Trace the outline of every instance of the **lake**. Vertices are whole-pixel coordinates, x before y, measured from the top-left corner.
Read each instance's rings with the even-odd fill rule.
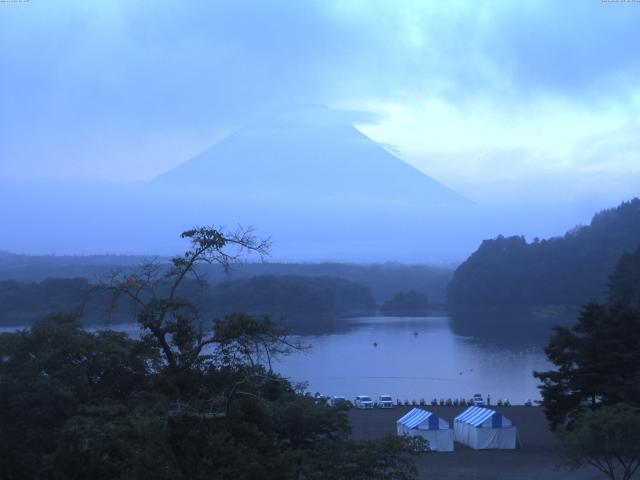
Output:
[[[438,398],[470,398],[474,393],[489,394],[494,401],[500,398],[507,398],[513,403],[522,403],[528,399],[539,399],[538,382],[532,375],[533,370],[547,370],[552,366],[546,359],[543,349],[548,337],[548,325],[538,331],[522,327],[536,322],[517,313],[482,315],[476,311],[465,317],[432,316],[426,317],[368,317],[348,319],[338,333],[298,336],[302,342],[311,346],[309,351],[282,358],[273,365],[276,370],[295,381],[307,381],[309,391],[342,396],[351,399],[360,394],[377,395],[388,394],[403,401]],[[137,324],[112,325],[115,330],[125,331],[135,337],[140,333]],[[16,328],[4,327],[0,331],[12,331]]]
[[[543,352],[546,338],[532,336],[530,340],[518,340],[514,342],[496,341],[495,337],[465,336],[455,332],[451,318],[444,316],[414,318],[374,317],[350,319],[350,328],[341,333],[316,336],[304,336],[299,339],[312,346],[308,353],[299,353],[282,359],[275,368],[295,381],[309,381],[309,391],[330,395],[340,395],[350,399],[360,394],[372,395],[389,394],[395,398],[413,400],[455,397],[470,398],[474,393],[489,394],[494,401],[500,398],[508,398],[513,403],[522,403],[528,399],[539,399],[538,382],[532,375],[533,370],[545,370],[551,367]]]

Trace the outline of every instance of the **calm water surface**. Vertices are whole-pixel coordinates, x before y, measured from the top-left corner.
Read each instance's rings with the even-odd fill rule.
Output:
[[[309,391],[330,395],[342,395],[350,399],[360,394],[376,395],[389,394],[402,400],[460,397],[469,398],[473,393],[490,394],[492,399],[509,398],[512,403],[523,403],[527,398],[540,399],[537,380],[532,377],[533,370],[544,370],[550,368],[543,351],[543,342],[521,342],[507,346],[488,339],[461,336],[454,332],[448,317],[394,318],[390,316],[352,319],[352,328],[344,333],[300,338],[312,347],[308,353],[295,354],[280,361],[276,369],[295,381],[309,381]]]
[[[538,382],[532,375],[533,370],[545,370],[551,367],[542,351],[546,340],[522,339],[514,341],[512,335],[503,335],[502,340],[497,340],[495,335],[482,338],[476,334],[467,336],[455,332],[450,318],[444,316],[411,318],[385,317],[368,317],[352,319],[343,333],[298,337],[312,348],[308,352],[295,354],[277,361],[274,368],[294,381],[305,381],[309,383],[309,391],[330,395],[340,395],[351,399],[360,393],[369,395],[390,394],[395,398],[413,400],[437,398],[471,397],[474,393],[489,394],[494,401],[500,398],[509,398],[512,403],[522,403],[528,399],[539,399]],[[135,337],[141,332],[136,324],[111,326]],[[14,331],[16,328],[0,328],[0,331]]]

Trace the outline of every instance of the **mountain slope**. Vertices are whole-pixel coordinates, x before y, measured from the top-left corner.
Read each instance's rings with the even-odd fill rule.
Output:
[[[523,237],[502,237],[484,241],[476,251],[456,270],[448,288],[449,304],[456,306],[572,305],[580,305],[590,300],[601,299],[606,292],[608,279],[622,254],[634,251],[640,244],[640,200],[636,198],[613,209],[602,211],[594,216],[589,226],[574,229],[561,237],[527,243]]]
[[[203,153],[155,179],[154,183],[169,186],[195,186],[219,191],[256,192],[313,196],[353,196],[402,201],[414,204],[454,204],[467,203],[464,198],[393,155],[349,124],[338,121],[327,121],[327,109],[314,109],[287,113],[252,123],[214,145]]]
[[[396,157],[362,134],[336,111],[316,108],[261,118],[218,143],[200,155],[151,181],[125,185],[107,184],[65,184],[0,185],[0,201],[20,207],[0,209],[0,223],[12,225],[11,235],[2,238],[0,248],[33,253],[112,253],[173,255],[185,246],[178,233],[197,225],[218,225],[233,229],[235,225],[253,226],[259,236],[273,239],[272,261],[329,261],[378,262],[392,260],[423,263],[457,261],[471,251],[480,239],[496,229],[480,219],[480,208]]]

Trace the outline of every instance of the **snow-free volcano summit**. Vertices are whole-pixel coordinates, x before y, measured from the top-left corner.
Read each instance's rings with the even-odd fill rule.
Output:
[[[5,246],[11,250],[41,253],[99,253],[173,254],[181,248],[180,232],[198,225],[253,226],[259,236],[272,238],[272,259],[279,261],[406,261],[459,260],[469,253],[482,236],[470,233],[470,212],[477,209],[470,201],[405,162],[355,128],[352,114],[323,108],[304,108],[255,119],[198,155],[150,181],[129,184],[55,185],[30,190],[10,187],[0,194],[25,206],[19,216],[0,212],[0,220],[16,226],[14,243]],[[34,232],[47,231],[46,239]],[[30,222],[30,218],[39,218],[39,223]]]
[[[154,183],[167,186],[194,187],[235,193],[288,194],[317,198],[336,197],[357,197],[392,201],[415,205],[459,205],[468,202],[464,198],[403,161],[363,134],[342,117],[339,111],[317,107],[285,112],[255,120],[211,147],[196,157],[157,177]]]

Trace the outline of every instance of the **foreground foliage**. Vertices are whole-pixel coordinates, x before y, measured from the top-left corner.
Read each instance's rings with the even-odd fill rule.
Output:
[[[564,449],[566,464],[573,469],[586,464],[592,465],[612,480],[629,480],[640,466],[640,352],[637,347],[640,341],[640,313],[638,309],[636,280],[640,277],[640,264],[635,255],[623,255],[611,277],[608,304],[589,304],[584,307],[576,325],[571,328],[557,328],[545,351],[557,369],[544,372],[535,372],[535,376],[542,380],[541,390],[545,412],[551,427],[555,431]]]
[[[640,466],[640,410],[623,404],[613,406],[603,406],[597,409],[584,411],[576,420],[573,430],[565,430],[561,432],[560,437],[562,441],[567,465],[573,468],[578,468],[586,464],[595,467],[612,480],[630,480]]]
[[[197,309],[180,295],[180,285],[188,278],[199,280],[197,266],[201,263],[219,263],[226,266],[245,251],[263,253],[267,247],[244,230],[229,234],[208,227],[183,233],[192,246],[183,256],[174,258],[170,271],[149,263],[133,273],[114,274],[104,288],[116,301],[127,301],[131,306],[142,331],[139,340],[113,331],[89,332],[81,329],[74,315],[55,315],[38,322],[29,330],[0,336],[0,479],[214,479],[401,479],[413,478],[416,471],[410,456],[415,446],[405,439],[389,438],[383,443],[351,442],[345,410],[323,406],[271,369],[272,359],[303,348],[265,318],[260,319],[244,314],[229,315],[209,329]]]
[[[545,350],[550,361],[555,364],[556,369],[544,372],[537,372],[533,374],[542,381],[541,391],[543,398],[543,406],[552,429],[571,423],[577,415],[584,410],[602,404],[613,404],[621,402],[640,405],[640,351],[637,347],[640,343],[640,311],[619,306],[589,304],[583,308],[577,324],[571,328],[557,327]]]

